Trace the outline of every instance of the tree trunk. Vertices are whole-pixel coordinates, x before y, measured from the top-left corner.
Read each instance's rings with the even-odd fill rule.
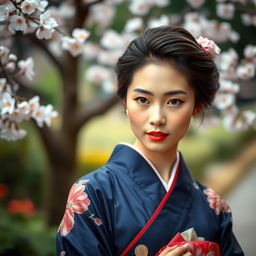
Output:
[[[50,161],[50,171],[48,176],[47,187],[47,197],[46,207],[47,221],[49,226],[55,225],[59,225],[64,213],[69,191],[72,185],[75,180],[76,174],[75,161],[71,161],[67,157],[66,159],[62,158],[63,159],[55,159]]]

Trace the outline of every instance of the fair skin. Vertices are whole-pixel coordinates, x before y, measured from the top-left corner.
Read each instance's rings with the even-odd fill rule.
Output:
[[[125,104],[131,127],[136,137],[135,145],[154,165],[163,179],[167,182],[169,181],[172,167],[176,159],[176,154],[179,142],[186,134],[189,128],[191,118],[196,114],[195,107],[195,94],[194,90],[188,83],[184,75],[171,65],[165,62],[147,64],[135,71],[132,82],[128,89]],[[159,256],[170,256],[191,255],[186,246],[169,247],[162,252]]]

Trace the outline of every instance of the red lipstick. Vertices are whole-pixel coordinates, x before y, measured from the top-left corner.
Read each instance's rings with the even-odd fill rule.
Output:
[[[153,141],[161,141],[165,139],[166,139],[169,134],[167,133],[166,133],[159,131],[151,131],[147,133],[148,137]]]

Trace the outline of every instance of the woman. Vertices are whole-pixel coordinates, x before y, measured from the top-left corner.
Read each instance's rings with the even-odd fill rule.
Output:
[[[203,186],[192,178],[181,155],[178,151],[179,141],[186,135],[192,117],[202,113],[203,109],[211,105],[218,86],[219,75],[210,49],[201,47],[190,33],[181,28],[169,26],[150,29],[130,43],[123,55],[119,58],[116,68],[118,83],[118,95],[122,100],[129,118],[131,127],[136,137],[135,145],[123,144],[117,145],[106,165],[97,170],[82,177],[72,187],[68,199],[66,211],[59,229],[57,241],[57,255],[105,256],[120,255],[153,256],[162,248],[159,254],[163,256],[182,255],[192,255],[189,245],[164,247],[179,232],[194,228],[198,236],[219,244],[222,255],[244,255],[233,234],[230,208],[210,189]]]

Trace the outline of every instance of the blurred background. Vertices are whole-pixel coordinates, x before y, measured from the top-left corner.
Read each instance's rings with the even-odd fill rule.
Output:
[[[70,1],[48,1],[48,5],[42,12],[50,10],[51,16],[60,25],[56,28],[51,26],[50,39],[39,34],[38,14],[33,10],[25,16],[26,28],[16,30],[9,18],[18,7],[20,16],[24,10],[22,5],[26,0],[21,1],[15,6],[12,1],[0,1],[2,7],[12,10],[6,15],[0,7],[1,46],[7,47],[20,59],[26,59],[31,56],[34,64],[34,76],[32,81],[26,78],[19,77],[13,80],[21,86],[15,97],[30,99],[36,95],[40,95],[40,102],[44,104],[52,104],[58,112],[58,117],[53,120],[50,127],[46,126],[48,118],[42,119],[44,123],[41,128],[37,119],[31,114],[31,122],[18,123],[15,129],[25,129],[28,135],[21,139],[7,136],[1,131],[0,151],[0,255],[25,256],[55,256],[55,236],[64,211],[65,205],[70,187],[77,178],[103,165],[108,159],[115,145],[121,142],[133,143],[134,138],[122,105],[115,97],[116,81],[113,69],[114,64],[125,48],[127,43],[148,27],[171,24],[186,27],[196,38],[202,35],[214,40],[222,50],[221,56],[216,59],[221,75],[221,87],[213,109],[207,112],[203,122],[198,118],[192,123],[190,131],[180,145],[180,149],[194,176],[203,183],[211,187],[228,201],[233,211],[235,233],[246,255],[254,255],[254,250],[256,227],[256,201],[254,196],[256,175],[256,139],[255,135],[256,121],[255,115],[256,105],[255,67],[256,63],[256,1],[245,0],[227,1],[182,0],[176,1],[156,0]],[[73,33],[75,28],[83,28],[90,34],[88,38],[79,41],[78,36]],[[7,75],[2,64],[0,73],[2,78]],[[5,121],[11,125],[14,119]],[[10,85],[12,71],[8,77]],[[30,26],[34,19],[35,26]]]

